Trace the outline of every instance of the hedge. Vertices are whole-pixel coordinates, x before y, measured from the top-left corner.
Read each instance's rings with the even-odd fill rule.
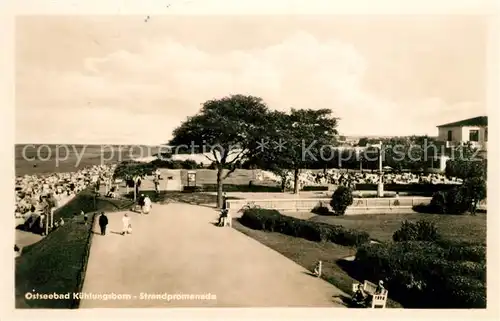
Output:
[[[484,258],[479,258],[480,246],[471,244],[467,251],[450,244],[446,247],[439,243],[433,242],[398,242],[396,243],[372,244],[365,244],[358,248],[355,263],[359,274],[372,281],[383,280],[387,282],[387,287],[394,298],[407,307],[420,308],[486,308],[486,264]]]
[[[79,307],[79,300],[72,297],[68,299],[47,300],[37,299],[26,299],[25,294],[34,290],[38,293],[77,293],[82,291],[92,236],[91,230],[95,215],[91,213],[89,217],[90,224],[84,225],[80,217],[72,220],[68,220],[64,226],[59,227],[38,242],[23,248],[22,255],[15,260],[15,307],[22,309],[34,308],[41,309],[75,309]]]
[[[278,193],[282,192],[281,188],[277,186],[256,185],[240,184],[242,185],[234,184],[223,184],[223,192],[259,192]],[[217,184],[203,184],[201,189],[205,192],[217,192]]]
[[[304,186],[302,189],[302,191],[328,191],[328,186]]]
[[[247,209],[239,220],[242,224],[252,229],[276,232],[317,242],[326,241],[332,242],[340,245],[351,246],[361,245],[369,241],[369,234],[367,233],[351,229],[347,229],[340,225],[332,225],[324,223],[314,222],[304,220],[282,215],[278,211],[270,209]]]

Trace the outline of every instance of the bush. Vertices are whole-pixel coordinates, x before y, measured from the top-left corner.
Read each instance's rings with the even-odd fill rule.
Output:
[[[202,187],[198,186],[184,186],[183,188],[183,192],[189,193],[200,192],[203,190]]]
[[[314,207],[311,211],[312,213],[320,215],[329,215],[331,214],[330,209],[321,202],[319,204]]]
[[[463,185],[459,187],[455,186],[449,190],[434,193],[430,204],[427,210],[432,213],[445,214],[445,213],[452,214],[463,214],[470,210],[473,213],[475,213],[478,203],[486,197],[486,184],[484,178],[480,177],[467,178]]]
[[[450,260],[450,253],[460,253],[460,245],[446,242],[399,242],[383,244],[363,244],[356,253],[356,266],[360,274],[367,279],[373,281],[381,279],[387,281],[387,286],[392,296],[407,307],[422,308],[482,308],[486,306],[485,292],[486,266],[485,262],[477,262]]]
[[[447,193],[443,191],[440,191],[433,194],[431,201],[429,205],[429,211],[433,213],[442,214],[448,213],[447,212]]]
[[[350,229],[346,229],[342,226],[338,225],[331,225],[324,223],[313,222],[299,219],[282,215],[277,210],[253,208],[245,210],[239,221],[244,225],[250,228],[254,229],[280,233],[296,237],[299,237],[313,241],[329,241],[338,244],[348,246],[360,245],[369,241],[369,235],[368,233]]]
[[[466,190],[463,186],[458,188],[456,187],[452,189],[446,193],[446,208],[449,214],[463,214],[469,209],[470,205],[470,200],[467,194]]]
[[[353,200],[352,191],[351,189],[344,186],[339,186],[335,191],[332,196],[332,198],[330,204],[335,214],[340,215],[344,215],[347,208],[349,206],[353,204]]]
[[[402,224],[400,229],[396,231],[393,235],[393,239],[395,242],[410,241],[434,241],[439,240],[440,236],[434,223],[423,220],[421,220],[415,223],[405,220]]]
[[[447,260],[454,261],[465,261],[481,263],[486,263],[486,246],[481,244],[469,244],[458,242],[454,242],[446,240],[441,240],[437,242],[445,251],[445,256]]]
[[[182,169],[186,169],[190,170],[193,169],[197,169],[198,167],[198,163],[197,165],[196,161],[189,159],[182,161],[181,164]]]

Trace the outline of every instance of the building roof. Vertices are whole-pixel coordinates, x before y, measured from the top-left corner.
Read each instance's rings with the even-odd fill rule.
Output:
[[[486,116],[478,116],[480,117],[476,117],[459,121],[454,122],[441,125],[437,126],[438,127],[455,127],[476,126],[487,126],[488,124],[488,117]]]

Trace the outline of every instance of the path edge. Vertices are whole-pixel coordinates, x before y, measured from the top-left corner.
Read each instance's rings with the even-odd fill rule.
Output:
[[[94,234],[93,232],[94,228],[95,219],[98,213],[94,213],[91,218],[90,223],[90,228],[89,228],[87,240],[84,253],[82,259],[82,268],[80,272],[76,289],[76,293],[81,293],[83,289],[90,253],[91,246]],[[73,299],[71,306],[72,309],[79,309],[81,300],[78,296]]]

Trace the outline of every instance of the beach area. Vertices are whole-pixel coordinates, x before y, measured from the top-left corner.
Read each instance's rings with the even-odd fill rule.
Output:
[[[97,165],[113,164],[126,160],[151,156],[159,151],[159,147],[155,146],[141,145],[93,145],[71,144],[15,144],[15,176],[34,175],[46,175],[56,173],[74,172],[86,167]]]

